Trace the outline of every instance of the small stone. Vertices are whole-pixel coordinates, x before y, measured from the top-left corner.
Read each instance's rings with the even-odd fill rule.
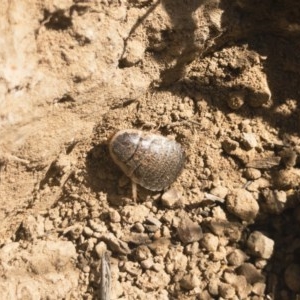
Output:
[[[141,274],[141,269],[139,268],[139,264],[135,262],[130,261],[126,261],[124,265],[124,269],[125,271],[133,276],[137,276]]]
[[[181,288],[185,289],[186,290],[191,290],[200,285],[200,280],[199,276],[195,275],[190,273],[190,274],[185,275],[181,280],[180,283]]]
[[[142,43],[136,40],[129,40],[126,46],[126,50],[124,54],[124,58],[122,59],[121,64],[124,67],[128,67],[132,66],[137,63],[142,59],[144,55],[145,49]]]
[[[164,270],[164,266],[162,264],[158,263],[154,263],[152,267],[153,270],[157,272],[163,271]]]
[[[273,252],[274,245],[274,241],[258,231],[253,231],[255,232],[251,233],[247,241],[247,245],[251,253],[256,256],[261,258],[268,259],[272,256]]]
[[[255,219],[256,216],[259,210],[259,206],[257,202],[251,193],[244,189],[236,189],[229,194],[226,199],[227,209],[232,213],[241,219],[249,222]]]
[[[251,291],[251,285],[248,284],[246,279],[245,277],[241,275],[237,275],[233,273],[227,272],[225,271],[223,275],[224,279],[224,281],[234,287],[238,296],[239,299],[246,299],[248,295]]]
[[[165,257],[165,256],[169,250],[171,243],[170,239],[161,238],[157,240],[156,240],[147,246],[157,255],[160,256]]]
[[[228,193],[228,189],[226,187],[220,186],[218,186],[214,188],[210,191],[211,194],[223,199],[225,199],[225,197],[226,197]]]
[[[291,168],[295,166],[297,162],[297,155],[295,151],[289,148],[287,148],[280,152],[279,154],[281,158],[281,160],[287,168]]]
[[[119,213],[115,210],[111,210],[109,213],[110,221],[114,223],[119,223],[121,221],[121,217]]]
[[[233,140],[229,138],[226,138],[222,143],[222,147],[224,151],[228,154],[230,154],[235,151],[235,150],[239,148],[239,144],[238,142]]]
[[[243,229],[243,226],[238,222],[230,222],[226,220],[220,219],[214,219],[208,223],[209,228],[210,228],[213,233],[220,237],[226,237],[231,241],[239,241],[241,238],[241,233]]]
[[[259,282],[255,283],[252,287],[252,292],[257,295],[260,296],[264,296],[265,294],[266,284],[261,282]]]
[[[300,278],[300,265],[298,264],[290,264],[285,271],[284,275],[284,279],[286,284],[289,288],[291,290],[296,293],[299,293],[300,291],[300,284],[299,286]]]
[[[107,234],[102,234],[99,238],[105,241],[108,246],[111,250],[112,251],[117,253],[118,254],[123,254],[125,255],[131,253],[131,251],[127,243],[121,240],[116,237],[111,233],[105,233]]]
[[[102,258],[102,257],[107,250],[107,247],[105,243],[101,241],[101,242],[98,243],[95,247],[95,251],[98,257],[98,258]]]
[[[136,232],[141,233],[142,233],[146,230],[145,229],[142,223],[138,222],[136,223],[135,223],[133,227],[136,231]]]
[[[236,269],[236,273],[239,275],[242,275],[246,277],[248,283],[252,284],[252,285],[257,282],[263,282],[265,281],[265,277],[261,272],[261,271],[256,268],[253,264],[249,263],[245,263],[240,266],[240,267]]]
[[[153,266],[154,262],[153,263],[153,258],[148,258],[140,262],[141,265],[143,269],[147,269],[146,270],[151,268]]]
[[[242,139],[241,141],[243,145],[246,149],[247,150],[253,149],[253,148],[257,147],[257,141],[255,135],[256,134],[250,133],[243,133],[242,135]]]
[[[255,180],[261,177],[261,171],[257,169],[253,168],[247,168],[244,173],[244,177],[245,175],[246,179],[251,180]]]
[[[220,296],[224,298],[225,299],[232,299],[235,295],[235,290],[233,286],[229,284],[220,282],[219,284],[219,288],[218,288]]]
[[[199,224],[195,222],[194,222],[187,216],[183,216],[179,223],[179,225],[177,229],[177,231],[179,238],[183,244],[191,243],[197,241],[199,241],[203,236],[202,230]]]
[[[245,101],[245,93],[242,91],[235,91],[231,93],[230,93],[228,98],[227,100],[227,104],[231,109],[236,110],[237,110],[242,107]]]
[[[84,273],[89,273],[90,271],[90,267],[86,265],[86,266],[83,267],[82,270]]]
[[[93,235],[93,231],[90,227],[86,226],[83,228],[83,232],[85,236],[89,237]]]
[[[162,196],[162,204],[163,206],[168,208],[172,208],[180,206],[181,202],[182,193],[176,188],[174,187],[175,188],[171,188],[165,192]]]
[[[219,243],[219,238],[216,236],[210,233],[205,233],[204,232],[203,237],[201,241],[201,244],[204,248],[210,252],[215,252],[217,250]]]
[[[281,170],[276,174],[275,178],[275,182],[278,187],[278,188],[287,189],[296,188],[299,186],[300,178],[300,169],[296,168],[292,168],[288,169]]]
[[[287,200],[287,195],[285,191],[271,190],[267,188],[262,191],[262,194],[265,200],[264,204],[263,202],[263,207],[265,211],[274,214],[279,214],[283,212],[286,206]]]
[[[147,246],[143,245],[141,245],[137,247],[135,251],[135,256],[138,261],[141,261],[146,259],[152,257],[151,251],[150,250]]]
[[[127,223],[132,224],[136,223],[137,222],[143,222],[149,215],[149,209],[144,205],[137,205],[135,206],[129,205],[125,206],[124,206],[121,212],[122,218],[123,216]]]
[[[235,266],[239,266],[243,264],[248,258],[248,257],[243,251],[239,249],[235,249],[227,256],[227,260],[229,264]]]
[[[64,236],[65,235],[69,235],[72,239],[77,240],[81,235],[83,231],[83,226],[79,224],[74,225],[70,226],[63,231]]]

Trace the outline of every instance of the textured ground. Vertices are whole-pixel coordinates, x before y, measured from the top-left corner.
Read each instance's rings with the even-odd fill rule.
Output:
[[[300,205],[300,138],[299,80],[300,58],[300,6],[297,1],[205,0],[173,0],[73,1],[69,0],[25,1],[7,0],[0,3],[0,48],[0,245],[0,293],[6,299],[99,299],[103,292],[101,280],[101,261],[104,253],[110,257],[112,299],[237,299],[297,299],[300,294]],[[116,130],[133,128],[157,133],[174,138],[184,147],[187,158],[183,172],[168,192],[156,193],[138,187],[138,200],[133,202],[130,182],[113,162],[108,153],[107,141]]]

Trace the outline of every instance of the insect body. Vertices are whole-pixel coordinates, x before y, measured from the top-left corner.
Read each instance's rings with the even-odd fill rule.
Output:
[[[114,161],[132,181],[132,182],[140,185],[152,191],[161,191],[170,185],[179,175],[184,165],[185,158],[185,154],[180,144],[175,141],[162,136],[133,129],[128,129],[117,132],[110,141],[109,148],[110,154]]]

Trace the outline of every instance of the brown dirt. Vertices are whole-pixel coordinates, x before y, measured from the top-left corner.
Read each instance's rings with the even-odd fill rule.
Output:
[[[99,299],[101,291],[100,277],[101,253],[105,250],[110,255],[113,289],[111,299],[253,299],[295,299],[299,296],[300,264],[299,260],[300,111],[299,102],[300,38],[300,6],[297,1],[162,0],[157,2],[144,0],[44,1],[1,1],[0,32],[0,137],[0,236],[1,294],[11,299]],[[178,196],[176,201],[138,187],[138,201],[133,203],[130,183],[108,155],[107,140],[116,130],[134,128],[174,137],[185,149],[187,160],[182,174],[172,186]],[[190,227],[202,227],[202,232],[189,232],[190,242],[179,236]]]

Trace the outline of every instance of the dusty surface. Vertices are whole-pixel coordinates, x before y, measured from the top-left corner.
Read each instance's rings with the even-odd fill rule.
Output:
[[[296,299],[300,292],[300,237],[299,233],[300,131],[299,89],[300,49],[300,7],[297,1],[196,1],[162,0],[158,2],[141,0],[107,1],[39,1],[1,1],[0,32],[0,189],[1,247],[0,251],[1,293],[7,299],[98,299],[101,293],[101,260],[104,252],[110,256],[112,299],[265,299]],[[139,187],[137,203],[132,200],[130,183],[108,155],[107,141],[114,131],[126,128],[134,128],[173,137],[185,148],[187,160],[182,174],[167,192],[155,193]]]

